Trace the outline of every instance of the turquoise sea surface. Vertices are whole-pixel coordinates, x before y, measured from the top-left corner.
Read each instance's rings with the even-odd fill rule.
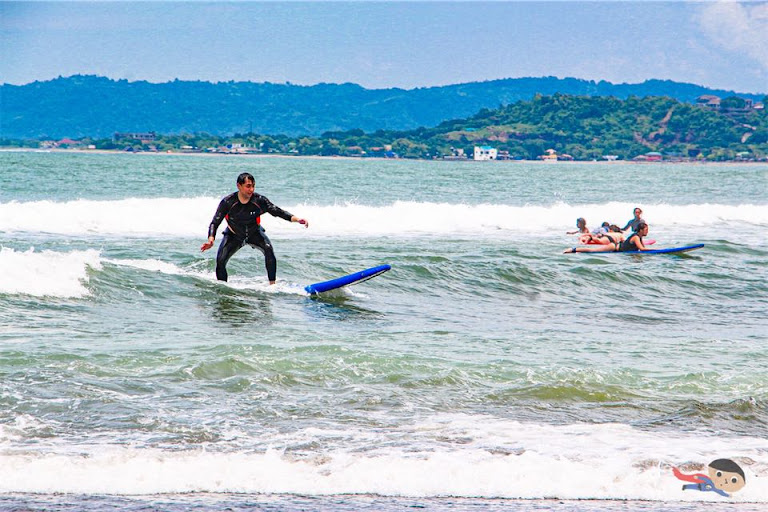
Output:
[[[768,165],[487,162],[447,162],[59,152],[0,152],[0,510],[406,510],[762,510],[768,503]],[[269,287],[261,253],[246,246],[230,260],[228,283],[215,281],[215,251],[199,251],[219,199],[235,189],[235,177],[246,170],[256,176],[256,190],[287,211],[310,220],[309,229],[268,216],[262,219],[278,257],[278,284]],[[642,206],[656,248],[703,243],[705,248],[681,255],[562,254],[578,240],[567,233],[581,216],[594,228],[604,220],[622,225]],[[729,495],[683,488],[672,467],[686,474],[706,473],[709,462],[724,458],[740,464],[747,484]],[[393,270],[363,284],[316,297],[306,294],[304,285],[386,263]]]

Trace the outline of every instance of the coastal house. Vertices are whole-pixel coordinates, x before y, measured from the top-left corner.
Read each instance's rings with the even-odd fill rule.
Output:
[[[633,158],[633,161],[640,162],[659,162],[663,160],[662,154],[658,152],[649,152],[642,155],[639,155]]]
[[[116,132],[112,138],[116,141],[139,141],[143,144],[155,141],[156,137],[156,132]]]
[[[653,162],[657,162],[662,160],[663,158],[662,154],[658,152],[649,152],[645,154],[646,157],[646,161]]]
[[[248,152],[245,144],[241,143],[231,143],[219,148],[218,152],[230,154],[244,154]]]
[[[759,102],[754,102],[751,98],[729,97],[724,100],[717,96],[711,95],[702,95],[697,98],[696,103],[699,106],[727,113],[733,113],[748,112],[754,110],[762,109],[763,105]]]
[[[361,157],[366,155],[366,151],[360,146],[348,146],[346,149],[345,154],[346,156],[355,157]]]
[[[558,158],[558,156],[555,150],[553,149],[547,149],[544,154],[539,156],[538,159],[539,159],[545,162],[557,162]]]
[[[474,160],[478,161],[497,160],[497,149],[490,146],[474,146]]]
[[[465,153],[464,149],[460,148],[450,147],[451,152],[450,155],[446,155],[442,157],[445,160],[467,160],[467,156]]]
[[[64,138],[56,142],[56,147],[63,148],[69,148],[80,145],[80,142],[68,138]]]
[[[720,106],[721,99],[717,96],[711,95],[702,95],[697,98],[696,103],[697,105],[701,106],[715,110],[719,110]]]

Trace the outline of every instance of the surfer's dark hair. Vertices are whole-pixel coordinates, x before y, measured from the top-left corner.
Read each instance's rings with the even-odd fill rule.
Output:
[[[746,480],[745,475],[742,469],[738,464],[733,461],[729,459],[717,459],[709,464],[709,467],[718,470],[732,473],[736,473],[740,475],[745,482]]]
[[[240,185],[245,184],[246,180],[250,180],[251,182],[255,183],[255,181],[254,177],[250,173],[244,172],[237,177],[237,184]]]
[[[635,230],[635,232],[638,232],[643,229],[643,228],[648,227],[648,224],[644,222],[639,222]]]
[[[609,232],[622,232],[620,227],[617,225],[613,224],[609,226]]]

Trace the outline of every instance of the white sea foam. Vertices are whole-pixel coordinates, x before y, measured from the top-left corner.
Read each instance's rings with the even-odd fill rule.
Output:
[[[335,437],[317,429],[295,433],[328,448],[300,454],[285,451],[278,446],[263,451],[245,450],[224,452],[141,449],[115,445],[71,446],[49,453],[15,452],[7,449],[0,455],[0,492],[50,492],[141,494],[187,492],[222,492],[328,494],[368,493],[398,496],[445,496],[586,499],[624,499],[670,501],[724,501],[723,497],[710,492],[682,491],[682,482],[672,474],[672,467],[691,463],[705,466],[716,458],[731,458],[741,462],[748,484],[726,501],[768,503],[768,458],[765,439],[721,436],[699,433],[681,434],[647,433],[625,425],[536,425],[492,418],[445,415],[414,425],[412,431],[402,433],[440,440],[445,446],[453,436],[467,440],[438,450],[419,448],[426,445],[416,440],[411,448],[393,447],[372,440],[365,451],[359,445],[369,433],[361,431],[353,449],[324,442]],[[344,434],[358,437],[353,428]]]
[[[96,250],[74,251],[70,252],[36,251],[33,247],[23,252],[4,247],[0,247],[0,293],[69,298],[81,297],[87,295],[88,269],[101,269],[100,253]]]
[[[65,202],[42,201],[28,202],[13,202],[0,204],[0,231],[14,231],[52,233],[76,235],[101,234],[120,235],[184,235],[193,234],[198,235],[205,230],[216,207],[217,202],[212,199],[144,199],[132,198],[112,201],[80,200]]]
[[[634,204],[616,202],[577,206],[561,203],[548,206],[513,206],[497,204],[462,205],[456,204],[397,201],[385,206],[370,206],[359,204],[316,205],[304,204],[283,206],[293,213],[309,219],[311,227],[306,233],[299,224],[290,224],[269,215],[263,216],[263,223],[270,233],[276,232],[284,236],[351,236],[473,234],[533,233],[554,230],[560,232],[574,227],[576,217],[586,217],[591,228],[604,221],[623,225],[630,217]],[[79,235],[203,237],[218,202],[217,198],[167,198],[145,199],[134,198],[122,200],[54,202],[48,201],[0,203],[0,231],[68,234]],[[731,205],[716,204],[678,205],[645,205],[645,217],[653,229],[730,228],[743,224],[761,228],[768,226],[768,206],[755,204]]]
[[[153,272],[157,272],[170,275],[177,275],[188,274],[190,273],[173,264],[154,259],[141,260],[139,259],[129,259],[121,260],[109,259],[104,262],[112,264],[126,266],[136,268]]]
[[[303,285],[282,280],[272,286],[265,280],[255,280],[251,277],[233,276],[227,282],[217,281],[214,271],[202,271],[191,269],[186,269],[173,264],[154,259],[143,260],[139,259],[107,259],[103,261],[109,264],[128,267],[170,275],[181,275],[193,277],[204,280],[214,282],[218,285],[241,290],[254,290],[266,293],[281,293],[303,295],[308,295]]]
[[[41,297],[77,298],[87,296],[90,292],[87,286],[89,280],[88,269],[101,270],[104,264],[116,265],[165,274],[189,276],[237,289],[248,290],[255,290],[266,293],[279,293],[307,295],[303,285],[282,280],[272,287],[265,281],[255,281],[251,278],[234,276],[229,282],[217,282],[214,272],[183,268],[174,264],[154,259],[106,259],[101,257],[99,251],[93,250],[62,252],[48,251],[36,251],[33,247],[23,252],[0,246],[0,294],[11,294]]]

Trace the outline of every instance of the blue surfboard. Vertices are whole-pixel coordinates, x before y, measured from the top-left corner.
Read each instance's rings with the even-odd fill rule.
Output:
[[[677,247],[661,249],[654,249],[643,251],[624,251],[623,254],[661,254],[680,253],[687,252],[698,249],[703,248],[705,244],[696,244],[687,246]]]
[[[346,286],[359,283],[377,276],[391,269],[390,265],[385,264],[360,271],[343,276],[330,280],[311,284],[305,287],[305,290],[312,295],[325,292]]]
[[[645,255],[656,254],[665,254],[684,253],[705,247],[704,244],[695,244],[686,246],[658,249],[653,249],[642,251],[617,251],[621,254],[641,254]],[[577,254],[597,254],[614,253],[618,252],[608,248],[603,251],[577,252]],[[572,253],[568,250],[568,254]]]

